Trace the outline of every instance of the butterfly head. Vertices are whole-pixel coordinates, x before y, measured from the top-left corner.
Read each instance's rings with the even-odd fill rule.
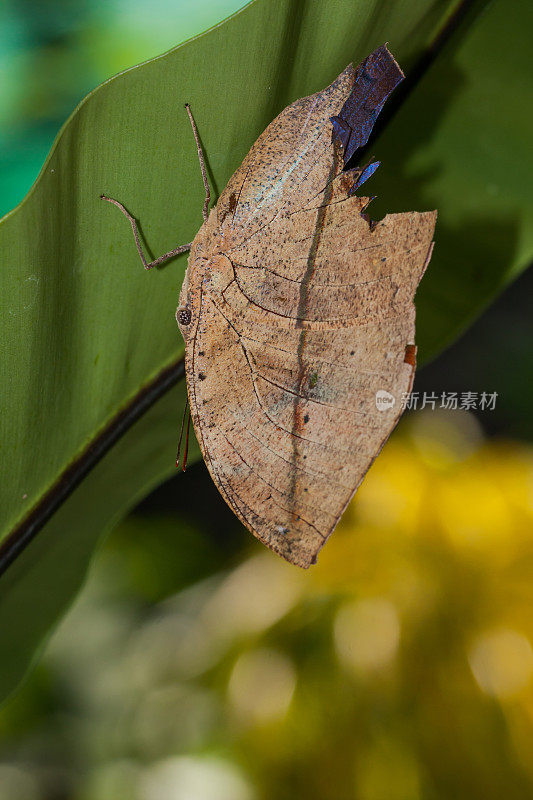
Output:
[[[192,314],[190,308],[186,307],[180,307],[177,309],[176,318],[180,326],[189,326],[192,318]]]

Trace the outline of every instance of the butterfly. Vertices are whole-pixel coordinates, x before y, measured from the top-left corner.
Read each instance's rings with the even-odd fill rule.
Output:
[[[364,145],[389,94],[405,76],[385,45],[371,53],[355,70],[350,64],[328,88],[287,106],[261,134],[209,212],[209,186],[196,125],[188,106],[206,191],[203,224],[192,243],[177,248],[148,264],[143,255],[134,219],[119,202],[107,197],[129,218],[143,263],[148,269],[181,252],[190,251],[176,316],[184,341],[189,412],[206,465],[223,498],[255,536],[290,562],[305,568],[312,564],[401,415],[402,399],[412,387],[416,361],[414,294],[432,254],[436,212],[390,214],[376,223],[366,213],[370,199],[355,194],[380,163],[350,168],[358,149]]]

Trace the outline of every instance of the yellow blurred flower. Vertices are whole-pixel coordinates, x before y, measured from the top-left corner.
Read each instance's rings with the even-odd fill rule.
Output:
[[[477,637],[469,652],[469,663],[477,683],[484,692],[499,698],[506,698],[516,695],[528,686],[533,675],[533,649],[529,640],[520,632],[505,627],[498,630],[491,631]]]
[[[381,579],[386,572],[392,547],[395,563],[410,547],[409,538],[416,548],[434,540],[459,550],[483,553],[483,557],[501,563],[514,557],[523,543],[530,542],[533,528],[533,453],[525,447],[483,441],[479,425],[473,416],[466,412],[430,412],[411,415],[391,438],[368,473],[333,535],[319,557],[318,566],[313,569],[313,581],[324,587],[347,589],[367,577],[378,559]]]
[[[334,621],[334,638],[338,657],[343,665],[357,674],[378,670],[388,665],[394,658],[398,649],[400,638],[400,620],[394,604],[386,598],[377,597],[344,604],[339,610]]]
[[[231,674],[228,687],[229,698],[239,718],[246,723],[263,723],[282,718],[289,707],[296,684],[296,673],[291,661],[287,656],[273,649],[261,648],[243,653],[236,661]]]

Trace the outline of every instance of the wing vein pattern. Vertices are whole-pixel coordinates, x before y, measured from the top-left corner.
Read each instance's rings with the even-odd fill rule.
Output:
[[[366,142],[384,101],[403,76],[385,45],[369,56],[355,71],[350,65],[330,86],[287,107],[263,132],[227,185],[193,243],[179,304],[191,310],[191,323],[182,330],[186,343],[186,372],[192,420],[209,471],[228,504],[247,527],[271,549],[303,568],[312,564],[400,416],[403,397],[410,391],[414,370],[414,294],[431,255],[436,212],[391,214],[374,224],[367,215],[368,198],[356,196],[355,189],[374,170],[344,169],[354,152]]]

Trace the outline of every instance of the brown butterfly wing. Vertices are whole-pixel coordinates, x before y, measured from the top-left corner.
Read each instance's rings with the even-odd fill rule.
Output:
[[[435,213],[390,215],[374,227],[363,214],[367,200],[348,196],[354,177],[342,172],[342,148],[332,136],[331,116],[339,114],[357,86],[358,75],[350,67],[325,91],[289,106],[265,131],[229,183],[207,225],[200,231],[191,253],[189,283],[183,296],[193,310],[193,320],[187,333],[186,366],[193,424],[208,467],[224,498],[248,528],[267,545],[293,563],[306,567],[314,560],[401,413],[401,397],[410,389],[414,371],[414,294],[431,252]],[[375,394],[382,389],[394,396],[395,406],[378,411]]]

